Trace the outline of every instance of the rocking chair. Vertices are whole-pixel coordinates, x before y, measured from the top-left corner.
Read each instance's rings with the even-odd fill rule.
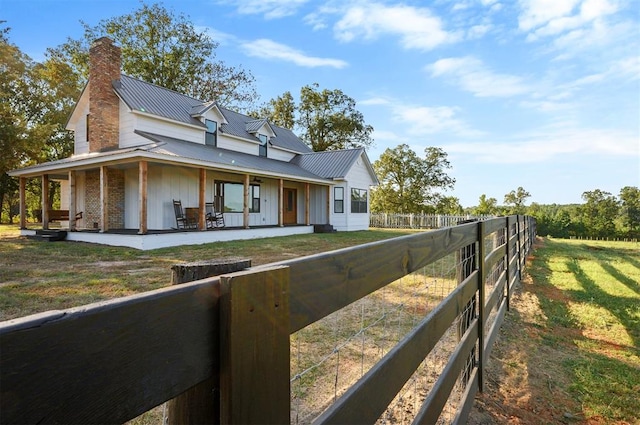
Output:
[[[223,214],[215,211],[213,203],[205,203],[206,223],[207,229],[212,229],[221,228],[225,227],[224,216]]]

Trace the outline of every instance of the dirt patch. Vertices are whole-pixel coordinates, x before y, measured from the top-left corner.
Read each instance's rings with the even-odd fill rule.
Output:
[[[530,291],[531,281],[524,280],[517,289],[510,303],[511,309],[507,314],[487,365],[484,392],[478,395],[469,418],[469,424],[529,424],[586,423],[581,413],[581,406],[565,389],[569,387],[570,379],[561,365],[570,356],[561,343],[549,336],[545,328],[546,317],[542,309],[537,295]]]

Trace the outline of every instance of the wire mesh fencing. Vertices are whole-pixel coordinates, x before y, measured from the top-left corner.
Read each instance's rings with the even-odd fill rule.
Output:
[[[308,424],[342,395],[394,347],[457,286],[463,276],[465,270],[472,269],[476,261],[475,250],[467,255],[459,253],[451,254],[398,280],[305,328],[291,335],[291,424]],[[394,424],[411,423],[449,359],[460,337],[462,323],[475,316],[476,304],[470,302],[454,324],[448,330],[406,383],[378,420],[378,424]],[[461,383],[452,393],[438,423],[450,423],[454,417],[459,399],[464,390],[464,376]],[[476,356],[471,354],[467,361],[473,363]]]

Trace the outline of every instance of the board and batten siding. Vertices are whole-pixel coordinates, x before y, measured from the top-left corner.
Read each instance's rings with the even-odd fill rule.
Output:
[[[199,172],[197,168],[181,167],[174,167],[165,165],[149,164],[148,173],[148,229],[153,230],[171,229],[176,227],[175,216],[172,203],[173,199],[181,200],[183,208],[199,206],[198,190]],[[249,213],[249,226],[278,225],[278,180],[265,179],[260,184],[260,213]],[[139,225],[138,168],[125,169],[125,228],[136,229]],[[214,196],[214,182],[231,182],[242,183],[242,176],[225,173],[219,173],[208,171],[206,181],[205,202],[213,202]],[[224,213],[226,227],[243,227],[243,212]],[[304,187],[302,184],[302,198],[297,201],[300,209],[304,208]],[[304,209],[299,214],[304,223]]]
[[[362,157],[360,157],[348,172],[344,182],[339,183],[335,186],[344,188],[344,213],[335,213],[334,208],[334,188],[331,189],[331,223],[336,230],[341,231],[349,231],[366,230],[369,228],[370,210],[370,195],[371,188],[375,183],[366,166]],[[351,189],[363,189],[367,191],[367,213],[351,213]]]
[[[267,157],[273,159],[281,161],[287,162],[291,161],[296,154],[277,148],[269,144],[267,152]]]
[[[78,119],[74,124],[73,130],[74,132],[74,155],[85,154],[89,152],[89,144],[87,138],[87,134],[86,117],[89,112],[89,105],[87,101],[82,104],[78,104],[77,108],[81,108],[78,114],[83,119]]]

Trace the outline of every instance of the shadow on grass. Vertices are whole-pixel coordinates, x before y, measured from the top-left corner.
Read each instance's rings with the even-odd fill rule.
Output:
[[[567,389],[581,400],[586,417],[599,416],[607,421],[636,419],[637,393],[640,384],[637,366],[624,360],[640,356],[640,325],[637,318],[638,302],[636,298],[613,295],[607,292],[585,272],[580,262],[584,260],[594,260],[612,277],[636,293],[640,293],[640,285],[610,264],[615,261],[626,261],[637,267],[640,263],[626,250],[603,248],[586,245],[571,245],[546,239],[546,247],[539,249],[529,270],[534,282],[530,289],[537,297],[546,319],[547,327],[541,337],[544,344],[561,349],[566,358],[561,362],[571,381]],[[588,303],[605,309],[611,313],[625,329],[633,342],[633,346],[620,346],[620,357],[601,354],[602,342],[590,338],[583,333],[590,325],[581,325],[577,318],[569,309],[569,302]],[[553,285],[556,279],[564,279],[560,273],[570,273],[583,289],[563,290]],[[552,259],[555,264],[559,261],[566,265],[567,270],[553,270]]]
[[[567,268],[573,274],[584,290],[580,291],[571,290],[567,291],[574,300],[590,303],[597,305],[607,310],[618,319],[632,339],[634,347],[640,347],[640,327],[637,319],[632,316],[633,306],[637,309],[637,300],[626,297],[612,295],[606,292],[595,282],[588,276],[577,261],[572,259],[566,261]],[[619,274],[615,268],[608,266],[614,270]],[[604,266],[605,262],[600,264]],[[612,275],[615,279],[617,276]]]

